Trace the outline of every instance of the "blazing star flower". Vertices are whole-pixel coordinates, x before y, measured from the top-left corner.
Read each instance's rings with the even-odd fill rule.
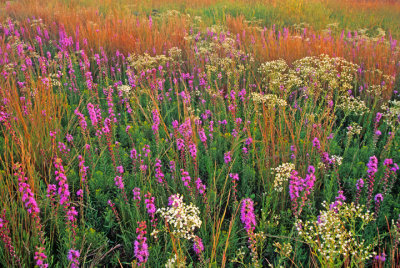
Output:
[[[71,268],[79,268],[79,262],[80,252],[76,250],[72,249],[70,249],[68,253],[68,259],[71,263]]]
[[[230,163],[232,161],[231,152],[232,151],[229,151],[225,153],[224,156],[224,160],[226,164]]]
[[[123,174],[124,173],[124,169],[123,166],[117,166],[116,168],[118,173]]]
[[[375,202],[380,203],[383,201],[383,195],[381,193],[377,193],[379,194],[375,195],[374,200]]]
[[[318,149],[322,148],[321,147],[319,139],[316,137],[315,137],[312,142],[313,143],[313,147],[316,147]]]
[[[255,228],[256,224],[256,221],[254,211],[254,203],[252,199],[248,198],[242,201],[241,212],[241,220],[244,225],[246,232],[253,232]]]
[[[195,236],[193,245],[193,249],[196,254],[197,255],[199,256],[204,250],[204,246],[201,238],[197,236]]]
[[[123,188],[124,190],[124,184],[121,176],[116,176],[114,179],[115,183],[118,188],[122,190]]]
[[[139,263],[139,265],[145,264],[147,262],[149,255],[147,241],[146,243],[147,239],[145,236],[147,232],[146,231],[147,226],[145,221],[140,221],[142,222],[138,222],[139,227],[135,230],[138,235],[134,243],[134,253]]]

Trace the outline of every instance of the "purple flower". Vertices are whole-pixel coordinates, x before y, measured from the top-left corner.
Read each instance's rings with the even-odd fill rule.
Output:
[[[136,230],[136,232],[138,235],[134,243],[134,253],[136,258],[138,259],[139,265],[141,265],[147,262],[149,256],[148,247],[147,242],[146,244],[147,238],[145,237],[147,225],[146,227],[146,221],[141,221],[143,222],[138,222],[139,226]]]
[[[194,160],[195,158],[196,160],[197,153],[197,149],[195,144],[193,143],[192,142],[189,146],[189,150],[190,154]]]
[[[39,250],[35,252],[34,260],[36,261],[36,266],[38,266],[40,268],[47,268],[48,266],[49,265],[45,263],[45,261],[47,258],[47,256],[43,253],[44,249],[45,248],[41,247],[37,249]]]
[[[158,133],[159,127],[160,122],[159,113],[157,109],[156,109],[152,111],[153,118],[153,122],[152,129],[154,134],[156,135]]]
[[[378,193],[374,198],[375,202],[380,203],[383,201],[383,195],[380,193]]]
[[[190,177],[188,172],[182,169],[181,168],[181,173],[182,177],[181,178],[184,183],[184,186],[188,187],[189,188],[190,188],[189,184],[191,180],[191,177]]]
[[[87,105],[88,113],[89,111],[89,116],[91,120],[91,122],[93,126],[97,126],[98,122],[98,119],[94,105],[92,103],[88,103]]]
[[[200,178],[197,178],[196,183],[196,188],[200,194],[204,194],[205,193],[206,187],[202,182]]]
[[[378,164],[378,158],[377,160],[376,156],[372,156],[371,158],[370,156],[370,160],[367,165],[368,169],[368,171],[366,172],[368,172],[370,176],[375,176],[373,175],[377,172]]]
[[[123,190],[124,188],[124,184],[121,176],[116,176],[114,179],[116,185],[119,189]]]
[[[171,195],[168,199],[168,204],[170,207],[174,207],[177,208],[181,206],[183,202],[182,197],[178,194],[174,195]]]
[[[79,262],[80,252],[76,250],[72,249],[70,249],[68,253],[68,259],[71,263],[71,268],[79,268]]]
[[[117,166],[116,168],[118,173],[123,174],[124,173],[124,169],[123,166]]]
[[[229,151],[225,153],[224,156],[224,160],[226,164],[230,163],[232,161],[231,152],[232,151]]]
[[[80,189],[76,192],[76,194],[78,197],[82,197],[83,195],[83,191],[84,190]]]
[[[382,117],[382,113],[378,112],[376,115],[375,122],[378,123],[380,122],[378,121],[380,121]]]
[[[78,213],[75,209],[75,207],[71,206],[73,207],[70,207],[66,214],[67,218],[70,222],[75,222],[76,220],[76,216],[77,218]]]
[[[155,170],[155,176],[157,179],[159,183],[163,183],[165,182],[164,178],[164,174],[163,174],[161,169],[162,165],[161,166],[161,161],[160,159],[156,159]]]
[[[141,199],[140,194],[141,196],[140,188],[136,187],[132,190],[133,192],[134,200],[136,200],[140,201]]]
[[[317,147],[315,148],[320,149],[321,148],[319,139],[316,137],[315,137],[312,142],[313,143],[313,147]]]
[[[371,203],[373,190],[374,189],[375,173],[377,172],[378,164],[378,159],[375,157],[377,156],[372,156],[367,164],[368,170],[368,194],[367,203],[369,204]]]
[[[66,137],[66,139],[70,144],[73,140],[73,136],[71,134],[67,134]]]
[[[254,212],[254,203],[252,199],[248,198],[242,201],[241,212],[241,221],[244,225],[246,232],[253,232],[255,228],[256,224],[256,220]]]
[[[375,259],[380,262],[385,262],[386,260],[386,256],[388,256],[384,253],[382,253],[377,255],[376,254]]]
[[[195,236],[193,245],[193,249],[198,257],[204,250],[204,246],[201,238],[197,236]]]
[[[356,187],[358,191],[362,189],[364,186],[364,182],[362,178],[361,178],[357,181],[356,186]]]

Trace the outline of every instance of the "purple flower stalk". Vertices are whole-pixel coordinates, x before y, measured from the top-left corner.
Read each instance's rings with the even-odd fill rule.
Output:
[[[368,171],[368,195],[367,204],[370,205],[372,200],[372,196],[374,188],[375,175],[378,169],[378,160],[376,156],[371,156],[369,162],[367,163]]]
[[[321,147],[319,139],[316,137],[315,137],[312,142],[313,143],[313,147],[316,147],[318,150],[322,148]]]
[[[197,256],[201,256],[200,255],[204,250],[204,246],[201,238],[197,236],[195,236],[193,245],[193,249]]]
[[[381,193],[377,193],[379,194],[375,195],[374,199],[375,203],[375,217],[379,216],[378,215],[381,204],[382,203],[384,198],[382,194]]]
[[[68,259],[71,263],[71,268],[79,268],[79,262],[80,252],[76,250],[72,249],[70,249],[68,253]]]
[[[153,121],[152,129],[155,136],[156,135],[158,134],[160,122],[159,113],[157,109],[156,109],[152,111]]]
[[[295,170],[292,171],[289,184],[289,193],[292,203],[292,209],[295,216],[296,217],[300,216],[302,209],[306,202],[308,197],[311,193],[313,189],[316,178],[315,177],[315,169],[313,166],[309,166],[308,173],[304,179],[299,176],[297,171]]]
[[[355,203],[358,204],[362,189],[363,189],[364,185],[364,181],[361,177],[357,182],[356,185],[357,191],[356,195],[356,199]]]
[[[151,219],[152,225],[155,229],[157,220],[155,217],[156,209],[155,203],[154,205],[155,197],[152,196],[150,192],[148,192],[145,196],[145,201],[147,212],[150,215]]]
[[[44,249],[45,248],[41,247],[36,250],[39,250],[35,252],[34,261],[35,259],[36,265],[40,268],[47,268],[48,266],[47,262],[46,264],[45,262],[47,258],[47,256],[43,253]]]
[[[95,108],[93,104],[88,102],[87,107],[89,114],[90,119],[93,126],[97,127],[98,123],[98,116],[97,116]]]
[[[189,184],[191,180],[191,177],[190,177],[188,172],[182,169],[181,168],[181,173],[182,177],[181,178],[183,182],[185,187],[190,188],[190,185]]]
[[[247,233],[253,233],[253,232],[255,229],[256,224],[256,220],[254,212],[254,203],[252,199],[248,198],[242,201],[241,212],[241,220],[244,225],[244,229],[245,229]]]
[[[139,266],[144,266],[144,265],[147,261],[149,256],[148,247],[147,242],[146,244],[147,239],[145,235],[147,234],[146,230],[147,226],[145,221],[140,221],[142,222],[138,222],[139,227],[135,230],[138,235],[134,243],[134,253],[139,263]]]
[[[224,156],[224,160],[226,164],[228,164],[232,161],[231,152],[232,151],[229,151],[225,153]]]

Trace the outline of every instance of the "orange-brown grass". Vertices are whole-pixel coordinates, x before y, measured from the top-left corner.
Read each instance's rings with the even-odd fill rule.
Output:
[[[288,34],[285,38],[283,31],[274,31],[270,29],[264,29],[248,25],[242,16],[236,17],[228,17],[226,21],[227,25],[231,32],[238,34],[241,38],[241,48],[246,51],[253,52],[259,60],[264,61],[280,59],[286,60],[289,64],[296,60],[304,57],[325,54],[335,57],[342,57],[350,61],[361,65],[366,69],[373,70],[378,69],[387,75],[396,75],[398,68],[397,63],[400,59],[400,52],[397,50],[393,50],[387,45],[383,39],[378,41],[366,40],[361,42],[357,41],[346,41],[345,36],[339,37],[326,33],[318,33],[308,28],[305,35],[301,32],[287,30]],[[372,84],[379,84],[383,79],[382,75],[368,72],[365,79]],[[387,92],[384,92],[385,97],[389,97],[392,92],[393,85],[390,85]]]
[[[3,132],[6,149],[0,159],[5,167],[5,171],[8,176],[12,176],[12,172],[13,166],[17,163],[21,164],[23,170],[28,174],[29,182],[33,191],[37,182],[33,178],[37,176],[46,182],[49,177],[50,168],[52,164],[52,157],[55,148],[51,141],[50,135],[50,131],[59,131],[61,118],[66,110],[66,103],[62,96],[55,93],[40,82],[32,82],[27,88],[27,92],[21,93],[13,83],[8,82],[1,88],[8,88],[0,93],[0,98],[9,100],[8,108],[10,113],[15,116],[10,121],[11,132],[7,129],[3,128]],[[32,103],[27,105],[28,115],[25,114],[23,106],[20,99],[23,95],[27,101]]]
[[[68,34],[81,41],[81,45],[86,38],[90,48],[97,50],[102,47],[107,51],[111,53],[117,49],[124,53],[144,53],[144,52],[160,54],[164,52],[169,48],[175,46],[183,47],[184,39],[187,27],[187,23],[185,17],[177,16],[171,16],[162,21],[162,23],[151,23],[148,17],[129,14],[123,14],[116,10],[111,10],[106,14],[99,14],[98,10],[92,7],[84,8],[64,5],[57,3],[45,7],[30,1],[24,7],[25,3],[16,3],[8,7],[8,13],[14,17],[22,19],[34,16],[42,19],[50,27],[49,32],[58,35],[59,26],[53,24],[53,22],[63,26]]]
[[[178,15],[155,19],[151,24],[148,16],[131,14],[125,11],[110,7],[106,13],[99,14],[99,10],[91,6],[85,7],[78,1],[72,1],[67,5],[54,1],[43,4],[33,1],[23,1],[9,5],[8,10],[9,14],[17,18],[35,17],[42,18],[48,26],[51,33],[57,36],[59,28],[54,23],[63,25],[68,34],[78,38],[82,45],[83,39],[87,39],[89,47],[97,51],[100,46],[110,53],[114,53],[117,50],[124,53],[164,53],[168,48],[178,46],[189,52],[189,48],[183,38],[190,29],[191,23],[187,17]],[[345,41],[340,36],[321,33],[308,29],[305,36],[294,30],[288,30],[287,36],[278,39],[278,32],[267,29],[264,33],[262,28],[250,26],[243,16],[234,17],[227,15],[223,22],[231,32],[240,34],[242,41],[242,49],[254,53],[257,59],[261,61],[273,60],[280,58],[284,59],[290,63],[305,56],[324,54],[341,57],[359,64],[363,64],[364,68],[373,70],[377,68],[381,70],[386,74],[393,75],[397,72],[396,63],[399,58],[399,52],[392,51],[390,47],[382,41],[354,42]],[[378,5],[378,1],[359,2],[364,8],[373,8]],[[339,5],[360,7],[353,3],[342,0]],[[382,77],[371,77],[367,79],[374,83],[382,79]],[[152,1],[146,4],[161,4],[161,1]],[[202,28],[206,27],[203,23]]]

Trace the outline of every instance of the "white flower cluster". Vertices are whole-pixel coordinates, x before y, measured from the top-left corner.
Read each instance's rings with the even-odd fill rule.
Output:
[[[364,101],[363,101],[358,98],[353,97],[355,96],[348,96],[344,95],[340,98],[338,106],[336,107],[342,110],[346,113],[350,113],[352,112],[356,114],[357,115],[362,115],[367,112],[369,111],[369,110]]]
[[[343,158],[343,157],[335,155],[333,155],[331,156],[331,160],[336,166],[340,166],[342,164]]]
[[[296,224],[299,234],[319,257],[319,259],[325,261],[321,264],[332,267],[340,263],[344,259],[348,258],[355,263],[360,263],[370,258],[374,255],[373,250],[373,244],[366,245],[364,241],[358,238],[357,231],[364,229],[366,224],[373,221],[373,214],[368,211],[364,212],[365,207],[363,206],[339,202],[329,205],[325,201],[323,205],[326,210],[320,212],[318,219],[314,221],[308,221],[304,223],[299,219]],[[356,225],[360,228],[356,230]]]
[[[292,246],[289,242],[287,243],[283,243],[283,246],[281,243],[277,242],[274,243],[275,251],[275,252],[279,254],[282,258],[289,258],[293,250]]]
[[[165,66],[167,62],[174,62],[173,58],[167,56],[162,54],[161,55],[151,56],[149,54],[145,53],[142,55],[132,54],[127,60],[129,65],[139,72],[145,70],[154,68],[158,68],[161,64],[161,66]]]
[[[388,104],[382,105],[382,109],[386,111],[383,114],[384,121],[390,126],[394,129],[395,129],[399,126],[400,122],[400,101],[396,100],[391,100],[393,101],[389,101]]]
[[[199,216],[200,212],[198,208],[193,205],[192,203],[188,205],[183,202],[183,198],[177,193],[171,201],[170,206],[166,208],[161,208],[156,211],[164,218],[164,219],[171,229],[171,233],[178,238],[184,238],[189,240],[194,238],[195,236],[193,233],[196,228],[200,228],[202,222]]]
[[[131,92],[132,88],[128,85],[120,85],[122,86],[118,86],[117,89],[119,91],[126,95],[129,95]]]
[[[275,168],[271,168],[272,172],[272,174],[275,174],[274,187],[274,188],[277,192],[281,192],[283,191],[284,183],[288,181],[291,175],[291,172],[295,169],[295,165],[292,163],[284,163],[279,166]]]
[[[168,52],[169,57],[170,57],[176,60],[180,60],[182,56],[182,50],[179,48],[177,47],[173,47],[169,49]]]
[[[267,94],[263,95],[259,93],[254,92],[252,93],[251,94],[253,102],[260,103],[273,107],[277,106],[282,107],[286,107],[287,105],[287,104],[286,100],[284,100],[278,97],[277,95],[273,94]]]
[[[177,262],[177,255],[174,253],[172,257],[168,259],[166,264],[165,265],[166,268],[182,268],[186,267],[186,262],[185,264],[184,260],[180,262]]]
[[[300,77],[303,82],[304,80],[304,86],[308,86],[316,82],[319,88],[324,88],[330,90],[336,90],[340,93],[343,93],[354,88],[352,85],[355,78],[355,75],[359,67],[358,65],[345,60],[345,59],[337,57],[331,57],[325,54],[319,55],[321,56],[306,57],[296,61],[293,64],[293,68]]]
[[[362,130],[362,127],[358,124],[356,122],[352,122],[347,128],[347,135],[351,137],[351,136],[356,135],[360,135]]]

